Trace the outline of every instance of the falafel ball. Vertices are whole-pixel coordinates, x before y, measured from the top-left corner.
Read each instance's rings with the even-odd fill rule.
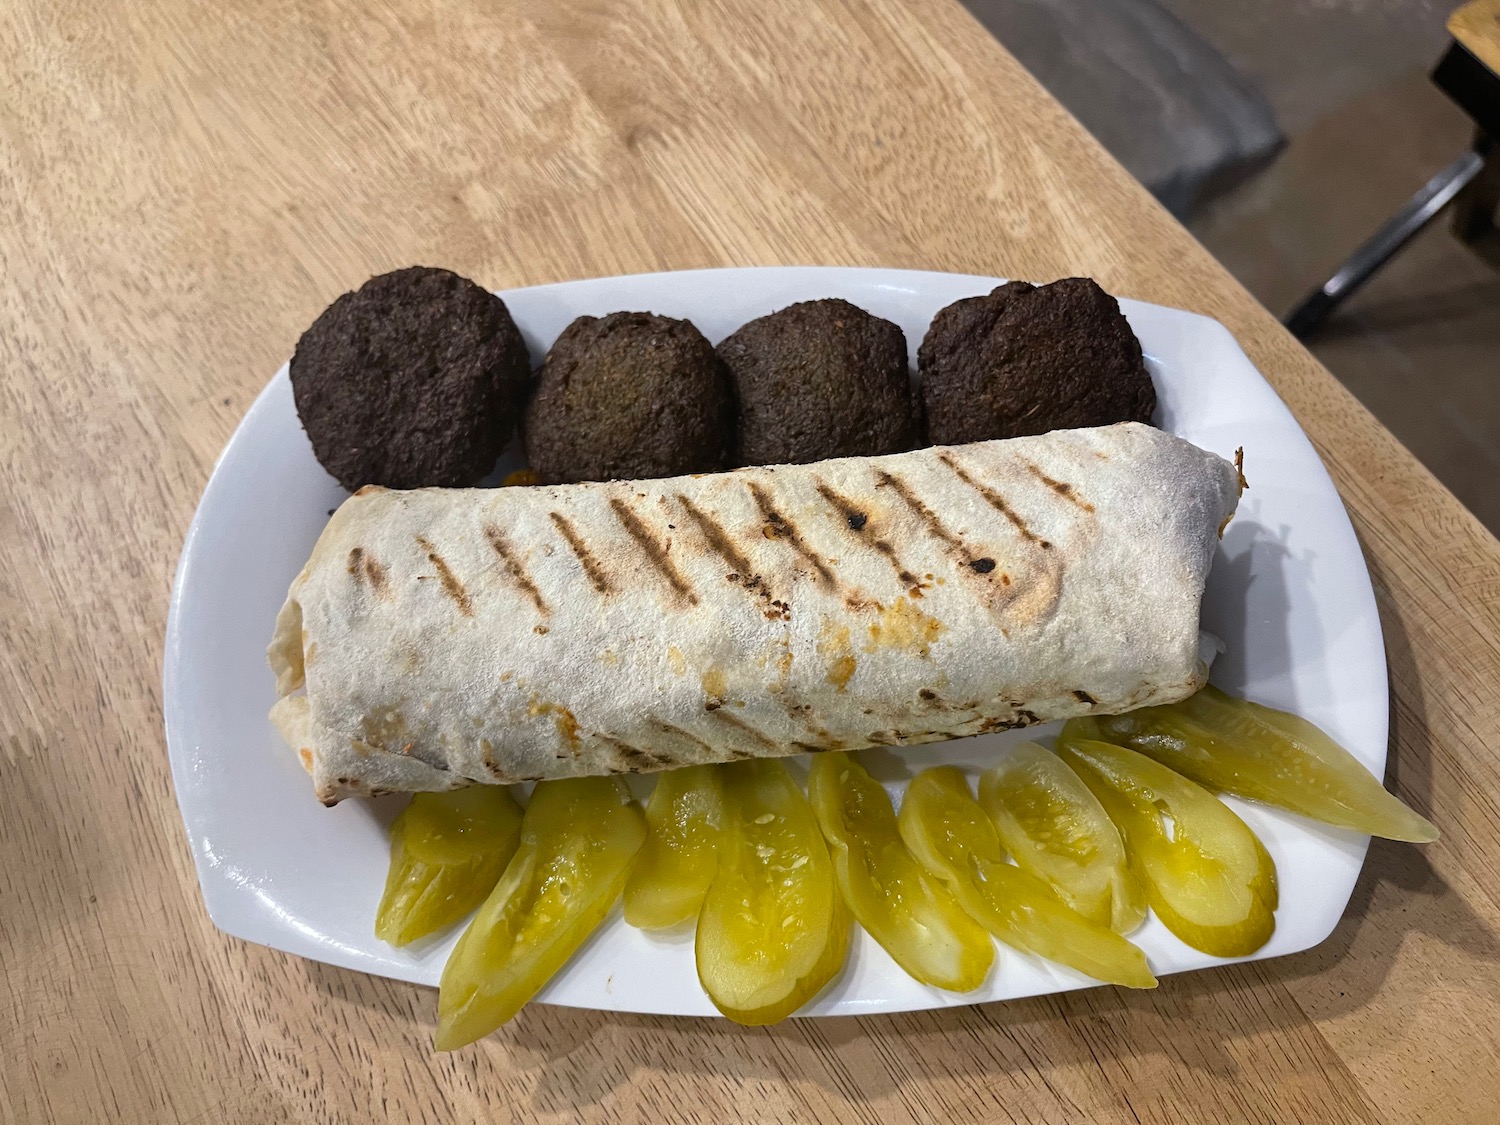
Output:
[[[441,268],[411,267],[372,278],[356,291],[341,296],[301,335],[289,368],[297,411],[320,463],[350,491],[370,483],[397,488],[470,485],[489,472],[515,427],[530,368],[526,346],[503,301],[467,279]]]
[[[1058,429],[1100,426],[1126,421],[1150,422],[1157,400],[1140,344],[1114,299],[1089,278],[1067,278],[1040,287],[1019,281],[999,286],[988,295],[960,300],[937,312],[918,351],[928,443],[939,445],[1034,435]]]
[[[739,465],[806,463],[834,457],[884,454],[912,449],[919,436],[918,403],[910,385],[907,344],[900,327],[839,298],[797,303],[745,324],[717,347],[732,377],[739,414],[735,461]]]
[[[543,484],[654,478],[723,469],[731,435],[732,405],[728,377],[708,340],[689,322],[642,312],[616,312],[601,318],[582,316],[570,323],[550,349],[525,412],[523,430],[527,459]]]

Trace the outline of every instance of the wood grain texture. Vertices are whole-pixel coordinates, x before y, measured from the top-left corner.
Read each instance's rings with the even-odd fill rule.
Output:
[[[0,833],[0,1121],[443,1122],[462,1120],[749,1122],[1474,1122],[1492,1119],[1500,1091],[1500,945],[1494,875],[1500,861],[1500,546],[955,4],[529,0],[250,0],[234,5],[16,0],[0,9]],[[431,1053],[434,993],[300,961],[223,937],[206,920],[173,799],[161,731],[160,670],[167,592],[184,532],[215,457],[256,393],[318,310],[371,274],[415,262],[447,265],[494,288],[633,271],[726,265],[824,263],[998,273],[1040,280],[1087,273],[1116,293],[1211,314],[1227,324],[1301,419],[1335,476],[1366,548],[1387,633],[1394,700],[1391,783],[1445,832],[1433,848],[1375,845],[1347,917],[1324,947],[1296,957],[1167,979],[1153,995],[1109,990],[930,1014],[791,1022],[769,1029],[534,1007],[480,1046],[449,1057]]]
[[[1500,0],[1471,0],[1451,14],[1446,24],[1449,34],[1491,70],[1500,75]]]

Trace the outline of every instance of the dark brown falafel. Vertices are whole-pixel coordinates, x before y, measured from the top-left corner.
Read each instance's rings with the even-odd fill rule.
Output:
[[[1150,422],[1157,400],[1139,343],[1114,299],[1089,278],[1069,278],[1039,287],[1020,281],[1002,285],[986,296],[959,300],[938,312],[918,350],[928,443],[940,445],[1041,434],[1057,429],[1097,426],[1126,421]]]
[[[747,323],[718,345],[718,351],[733,379],[738,415],[736,465],[806,463],[834,457],[878,455],[911,449],[918,439],[917,403],[911,389],[906,338],[899,327],[842,299],[826,299],[797,303]]]
[[[602,318],[580,316],[563,331],[549,352],[525,412],[523,428],[527,459],[543,483],[655,478],[723,469],[731,435],[732,405],[728,377],[708,340],[689,322],[642,312],[616,312]]]
[[[529,372],[527,348],[503,301],[467,279],[440,268],[412,267],[372,278],[356,291],[342,295],[301,335],[289,369],[297,411],[320,463],[349,490],[371,483],[396,488],[469,485],[489,472],[514,429]]]

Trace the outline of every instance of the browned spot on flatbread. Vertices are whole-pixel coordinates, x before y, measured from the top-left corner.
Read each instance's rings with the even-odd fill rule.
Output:
[[[826,619],[815,648],[819,656],[827,658],[829,662],[826,678],[840,692],[844,691],[857,666],[853,651],[849,626]]]
[[[309,774],[313,771],[314,760],[312,752],[309,748],[304,747],[299,750],[299,757],[305,769]]]
[[[823,481],[814,478],[816,490],[843,518],[848,529],[860,542],[873,548],[885,557],[895,571],[903,586],[912,588],[919,586],[919,579],[904,567],[893,546],[886,540],[872,533],[867,533],[869,516],[851,501],[837,492]]]
[[[576,758],[580,750],[578,733],[579,725],[573,713],[566,707],[558,703],[542,700],[533,694],[528,710],[530,716],[551,715],[559,735],[570,754]]]
[[[824,561],[809,547],[798,528],[774,506],[770,496],[759,484],[747,481],[749,489],[762,516],[766,522],[765,530],[768,538],[783,540],[811,565],[822,581],[829,585],[837,585],[837,580]]]
[[[925,659],[929,654],[931,645],[947,628],[941,621],[923,612],[908,599],[899,599],[882,611],[878,620],[867,627],[869,642],[864,648],[869,653],[885,647],[903,649]]]
[[[1027,726],[1034,725],[1041,721],[1035,713],[1027,709],[1015,709],[1013,718],[1007,719],[996,717],[989,718],[982,721],[979,728],[979,733],[991,733],[1023,728]]]
[[[695,607],[699,600],[691,585],[685,580],[669,557],[666,546],[656,540],[637,514],[625,501],[617,497],[612,497],[610,504],[617,517],[648,562],[667,582],[674,592]]]
[[[542,616],[549,616],[550,611],[538,588],[499,528],[491,524],[485,524],[484,531],[487,539],[512,579],[529,598]]]
[[[1072,694],[1081,702],[1089,706],[1093,706],[1097,705],[1097,700],[1087,692],[1080,689],[1074,689]]]
[[[1049,541],[1036,535],[1027,525],[1020,515],[1014,511],[1000,494],[975,478],[966,470],[948,452],[940,452],[938,456],[939,461],[964,483],[975,490],[993,507],[1003,515],[1015,526],[1025,540],[1034,543],[1043,549],[1051,549],[1052,545]]]
[[[1030,472],[1057,494],[1072,503],[1083,511],[1091,513],[1095,511],[1094,506],[1077,495],[1071,484],[1059,481],[1049,476],[1039,467],[1033,463],[1028,462],[1027,466]]]
[[[570,521],[558,511],[549,512],[549,517],[578,559],[586,575],[596,592],[605,595],[613,593],[614,589],[609,577]]]
[[[837,691],[842,692],[846,690],[848,682],[852,678],[857,666],[856,657],[847,654],[836,658],[831,662],[826,677],[827,681],[835,686]]]
[[[917,495],[908,482],[883,469],[877,475],[877,486],[889,488],[922,522],[932,536],[952,548],[961,549],[963,544],[953,533],[949,531],[934,511]]]
[[[482,755],[482,763],[487,771],[497,779],[508,782],[513,780],[508,772],[495,762],[493,756],[495,748],[492,742],[487,739],[481,739],[480,744]]]
[[[436,570],[443,590],[455,603],[462,615],[469,617],[473,615],[471,599],[465,588],[431,542],[422,536],[415,536],[416,540]]]

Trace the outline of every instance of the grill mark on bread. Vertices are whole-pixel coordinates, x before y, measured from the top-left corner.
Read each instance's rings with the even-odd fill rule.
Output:
[[[798,528],[775,508],[770,497],[761,486],[752,481],[746,483],[765,522],[771,538],[783,539],[814,568],[820,579],[828,585],[837,586],[837,580],[824,562],[807,544]]]
[[[993,507],[1008,519],[1028,542],[1035,543],[1044,550],[1051,549],[1052,545],[1049,541],[1036,535],[1027,525],[1020,515],[1015,512],[998,492],[974,478],[947,452],[938,453],[938,460],[964,483],[976,491]]]
[[[1028,462],[1027,466],[1030,472],[1049,488],[1062,497],[1086,512],[1092,513],[1096,510],[1091,503],[1084,500],[1075,493],[1071,484],[1054,479],[1033,463]]]
[[[886,558],[893,568],[903,586],[908,588],[920,585],[917,577],[905,568],[892,545],[885,540],[872,534],[866,534],[869,516],[848,499],[842,496],[826,483],[814,477],[814,485],[819,494],[844,517],[845,523],[853,536],[863,543],[872,547]]]
[[[372,588],[377,596],[384,597],[388,595],[387,573],[385,567],[375,559],[373,555],[366,553],[364,560],[364,570]]]
[[[711,548],[742,577],[749,577],[753,572],[753,565],[747,556],[738,549],[729,535],[712,517],[698,509],[688,497],[678,493],[676,499],[704,537]]]
[[[931,535],[951,548],[962,550],[964,546],[957,537],[949,531],[934,511],[915,493],[907,482],[884,470],[877,472],[877,486],[890,488],[900,499],[923,523]]]
[[[417,543],[427,555],[428,559],[437,571],[442,589],[455,603],[463,616],[473,617],[471,598],[463,585],[430,541],[423,536],[415,536]]]
[[[382,598],[388,595],[387,576],[386,570],[372,554],[357,546],[350,550],[347,568],[349,574],[354,577],[356,584],[367,581],[375,594]]]
[[[669,760],[613,737],[601,733],[593,736],[615,751],[618,756],[625,764],[625,772],[642,772],[662,769],[670,764]]]
[[[748,593],[763,601],[763,614],[770,620],[790,620],[790,608],[785,602],[775,599],[770,588],[762,576],[754,571],[754,563],[736,545],[730,535],[713,517],[702,511],[684,494],[676,494],[675,498],[703,537],[708,546],[732,569],[726,576],[728,582],[740,586]]]
[[[691,605],[696,606],[699,600],[691,585],[683,578],[669,557],[666,548],[654,538],[640,518],[626,502],[617,497],[612,497],[610,504],[620,522],[645,557],[676,593]]]
[[[676,725],[661,719],[651,718],[649,722],[663,733],[686,740],[710,757],[717,757],[717,752],[705,741],[688,731]]]
[[[763,733],[723,709],[715,709],[711,713],[715,719],[731,727],[747,736],[764,751],[774,753],[779,750],[779,745]],[[743,753],[735,751],[729,751],[733,753]]]
[[[483,530],[492,548],[498,556],[513,580],[529,597],[540,614],[545,617],[550,615],[550,611],[541,594],[498,528],[491,524],[486,524]]]
[[[559,512],[553,511],[548,513],[551,520],[565,540],[580,563],[591,584],[598,593],[605,595],[613,593],[614,589],[609,577],[569,520]]]

